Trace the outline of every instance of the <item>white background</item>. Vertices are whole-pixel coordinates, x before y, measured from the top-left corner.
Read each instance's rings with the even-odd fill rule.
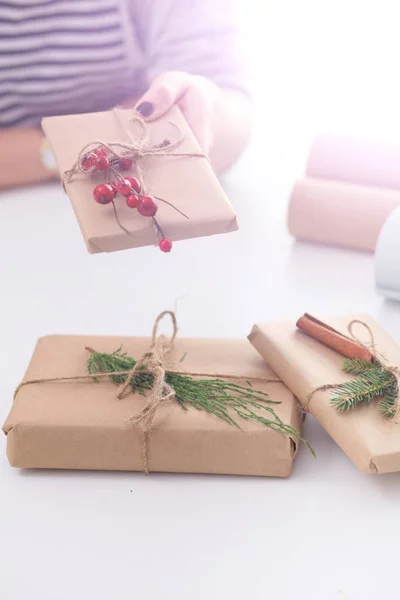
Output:
[[[58,186],[3,193],[0,199],[0,365],[0,416],[4,420],[11,404],[13,390],[23,374],[37,337],[49,333],[89,333],[147,335],[159,311],[177,306],[181,336],[244,337],[256,319],[296,318],[306,310],[319,316],[347,311],[371,312],[400,342],[400,307],[379,298],[373,290],[373,263],[372,256],[292,242],[285,230],[286,203],[292,183],[303,171],[309,142],[320,129],[372,131],[382,136],[398,134],[397,105],[398,19],[394,2],[314,1],[252,2],[241,3],[244,27],[248,34],[246,46],[255,74],[258,127],[250,149],[223,182],[238,213],[241,229],[236,234],[181,242],[168,257],[152,248],[96,256],[87,255],[68,201]],[[180,475],[97,473],[23,472],[9,468],[5,455],[5,439],[0,448],[0,598],[6,600],[95,600],[238,598],[285,600],[370,600],[397,597],[398,569],[400,475],[362,476],[311,417],[306,419],[305,434],[318,453],[316,461],[301,447],[290,480]]]

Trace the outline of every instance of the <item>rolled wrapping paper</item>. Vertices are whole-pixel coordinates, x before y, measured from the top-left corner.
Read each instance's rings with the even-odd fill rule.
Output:
[[[311,177],[380,187],[400,189],[400,145],[353,139],[349,137],[330,135],[321,135],[314,143],[310,152],[307,168],[307,175]]]
[[[400,205],[400,191],[377,188],[308,178],[296,182],[291,195],[288,214],[288,227],[291,234],[296,238],[370,252],[374,251],[381,228],[392,211]]]
[[[375,283],[378,291],[387,298],[400,301],[400,208],[397,208],[389,217],[385,223],[380,233],[376,247],[375,260]]]

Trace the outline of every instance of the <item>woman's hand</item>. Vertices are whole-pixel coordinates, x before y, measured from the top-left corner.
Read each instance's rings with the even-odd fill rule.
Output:
[[[146,120],[153,121],[165,114],[174,104],[178,105],[184,115],[203,151],[209,155],[215,169],[220,171],[228,167],[239,154],[247,141],[250,130],[250,101],[245,95],[239,92],[223,90],[211,81],[204,77],[176,71],[171,71],[163,74],[155,79],[148,90],[136,104],[136,108]]]
[[[136,109],[149,121],[156,120],[167,112],[174,104],[178,105],[186,119],[202,149],[205,153],[209,152],[213,141],[215,114],[215,106],[221,92],[217,86],[206,78],[181,72],[172,71],[161,75],[154,80],[150,87],[137,104]]]
[[[17,187],[26,185],[51,181],[58,179],[58,172],[48,169],[45,165],[42,159],[42,151],[44,138],[42,132],[38,129],[33,128],[21,129],[8,128],[0,130],[0,189]]]

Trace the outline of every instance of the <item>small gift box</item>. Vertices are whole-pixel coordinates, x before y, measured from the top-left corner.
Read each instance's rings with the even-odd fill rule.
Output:
[[[23,382],[16,391],[14,403],[3,429],[7,436],[7,455],[12,466],[26,468],[81,469],[233,474],[288,477],[291,471],[300,436],[302,418],[293,395],[245,340],[183,339],[167,343],[153,334],[153,338],[73,336],[48,336],[39,340]]]
[[[53,149],[66,191],[70,199],[88,249],[90,253],[109,252],[158,243],[163,251],[170,251],[172,241],[229,232],[238,229],[236,216],[206,157],[201,151],[191,130],[178,108],[174,106],[167,115],[152,123],[145,123],[133,109],[116,109],[106,112],[44,118],[42,122],[43,129]]]
[[[305,410],[313,415],[354,463],[362,473],[382,473],[400,470],[399,378],[400,349],[380,326],[371,318],[367,316],[328,318],[325,323],[305,314],[297,323],[293,322],[280,322],[255,325],[249,337],[252,344],[299,399]]]

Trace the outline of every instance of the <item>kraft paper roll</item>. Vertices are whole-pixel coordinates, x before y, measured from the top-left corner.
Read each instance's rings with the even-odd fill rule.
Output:
[[[377,291],[387,298],[400,301],[400,208],[397,208],[389,217],[385,223],[379,236],[376,248],[375,261],[375,282]]]
[[[296,238],[370,252],[374,251],[379,233],[383,225],[392,211],[400,205],[400,191],[377,188],[315,179],[306,178],[296,183],[292,192],[289,206],[288,219],[288,227],[291,234]]]
[[[331,135],[323,135],[316,139],[311,149],[307,167],[307,176],[324,179],[388,188],[400,189],[400,145],[382,142],[375,142]]]

